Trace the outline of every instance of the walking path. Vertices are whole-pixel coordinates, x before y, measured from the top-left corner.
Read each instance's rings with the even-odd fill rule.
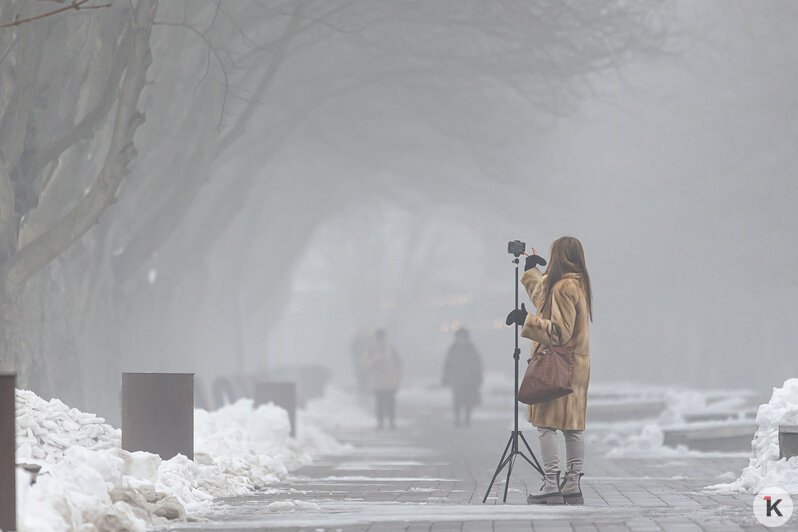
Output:
[[[497,419],[477,419],[470,429],[454,430],[449,413],[432,407],[423,411],[404,412],[406,418],[396,431],[357,430],[338,433],[336,437],[353,445],[349,455],[326,459],[296,472],[278,488],[250,497],[220,500],[210,522],[184,524],[172,530],[387,531],[501,530],[554,531],[713,531],[768,530],[757,523],[751,510],[752,495],[712,495],[700,491],[705,486],[718,482],[718,474],[740,471],[748,461],[740,456],[680,457],[671,459],[605,458],[606,449],[588,446],[583,484],[585,506],[530,506],[525,503],[527,494],[540,488],[540,477],[526,464],[518,460],[510,482],[507,504],[500,503],[505,478],[502,474],[486,504],[480,502],[511,431],[510,423]],[[537,451],[536,433],[524,430],[533,450]],[[285,501],[302,501],[293,505]]]

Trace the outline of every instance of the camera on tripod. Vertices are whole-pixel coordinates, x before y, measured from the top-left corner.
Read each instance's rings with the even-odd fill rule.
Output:
[[[516,258],[525,252],[525,243],[519,240],[516,240],[508,242],[508,253],[513,254]]]

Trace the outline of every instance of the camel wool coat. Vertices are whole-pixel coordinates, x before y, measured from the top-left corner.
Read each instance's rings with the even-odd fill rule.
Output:
[[[524,273],[521,280],[532,302],[540,315],[529,313],[521,331],[521,336],[532,340],[532,353],[541,344],[541,350],[550,345],[560,345],[572,347],[574,351],[574,363],[572,385],[573,393],[553,400],[528,406],[528,419],[534,426],[562,430],[585,430],[587,396],[590,372],[589,343],[589,318],[586,293],[582,283],[582,274],[568,273],[553,287],[551,304],[544,306],[545,290],[548,278],[535,267]]]

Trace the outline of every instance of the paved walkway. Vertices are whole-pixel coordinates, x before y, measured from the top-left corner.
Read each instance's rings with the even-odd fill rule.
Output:
[[[481,501],[509,434],[510,424],[500,419],[477,419],[471,429],[453,430],[448,412],[430,408],[403,422],[399,430],[379,433],[371,430],[347,431],[336,435],[353,446],[349,455],[326,459],[298,471],[278,488],[256,496],[219,501],[211,523],[185,524],[175,530],[219,529],[230,530],[340,531],[490,531],[494,530],[565,531],[713,531],[768,530],[756,522],[751,511],[752,496],[702,494],[701,487],[719,482],[716,476],[730,471],[738,472],[748,461],[741,457],[652,459],[604,458],[605,449],[588,446],[583,484],[586,506],[531,507],[525,503],[527,493],[538,490],[541,480],[527,465],[518,461],[510,483],[507,504],[501,504],[502,477],[485,505]],[[533,448],[537,452],[536,433],[524,430]],[[304,501],[292,511],[287,511],[286,500]]]

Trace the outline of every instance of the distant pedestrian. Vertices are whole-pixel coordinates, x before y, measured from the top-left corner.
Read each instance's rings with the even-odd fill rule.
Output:
[[[403,361],[396,349],[388,343],[386,332],[382,330],[378,330],[375,335],[374,341],[368,349],[364,361],[364,369],[367,376],[369,388],[375,395],[376,405],[376,414],[379,430],[384,427],[385,418],[387,418],[391,429],[395,428],[395,397],[401,382],[403,371]]]
[[[536,353],[538,346],[570,346],[574,353],[572,382],[573,393],[528,407],[528,420],[538,429],[545,480],[540,492],[527,496],[529,504],[584,504],[580,483],[585,451],[584,436],[587,396],[590,372],[589,323],[592,319],[592,290],[581,242],[573,237],[561,237],[552,244],[549,264],[544,274],[538,271],[535,253],[527,258],[525,272],[520,280],[537,310],[537,315],[527,313],[524,307],[511,311],[507,322],[522,325],[521,336],[533,340],[532,353]],[[558,452],[557,430],[564,434],[567,464],[564,480],[560,483],[560,466]]]
[[[451,387],[454,411],[454,422],[457,428],[463,423],[466,427],[470,426],[471,416],[473,408],[479,405],[481,396],[480,392],[483,376],[482,360],[466,329],[461,328],[456,331],[454,343],[449,348],[444,365],[442,382],[443,386]]]

